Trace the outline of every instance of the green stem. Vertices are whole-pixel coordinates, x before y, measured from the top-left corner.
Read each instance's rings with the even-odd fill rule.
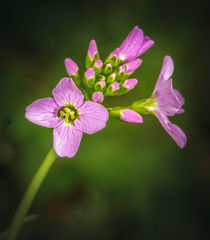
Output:
[[[7,238],[7,240],[14,240],[16,237],[20,229],[26,215],[35,197],[38,190],[39,190],[40,186],[44,179],[48,171],[52,165],[55,160],[57,156],[53,149],[53,147],[46,156],[37,172],[32,180],[32,181],[24,195],[22,200],[13,218],[9,231]]]

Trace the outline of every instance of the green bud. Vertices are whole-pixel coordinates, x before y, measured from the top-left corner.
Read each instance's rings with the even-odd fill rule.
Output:
[[[113,73],[109,75],[107,79],[107,83],[111,83],[117,80],[117,76],[116,73]]]
[[[112,73],[113,68],[112,67],[111,63],[107,63],[104,68],[103,71],[104,74],[107,75],[111,73]]]

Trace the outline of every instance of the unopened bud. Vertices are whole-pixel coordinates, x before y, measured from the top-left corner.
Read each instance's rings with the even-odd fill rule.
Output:
[[[73,79],[77,86],[78,85],[80,84],[79,72],[79,68],[77,64],[72,60],[70,58],[66,58],[64,62],[65,64],[66,70],[69,76],[73,78]]]
[[[86,85],[90,88],[92,88],[94,84],[95,80],[95,73],[94,68],[88,68],[84,74],[84,81]]]
[[[99,90],[104,90],[105,86],[106,86],[106,82],[104,80],[96,82],[94,86],[94,90],[98,91]]]
[[[136,58],[138,59],[129,62],[121,66],[122,68],[124,65],[125,70],[125,74],[128,75],[130,75],[141,65],[142,61],[143,60]]]
[[[134,111],[130,109],[123,107],[116,107],[109,109],[109,115],[114,118],[122,120],[127,122],[138,123],[142,123],[143,121],[143,119],[141,115]]]
[[[107,63],[105,66],[103,71],[105,75],[107,75],[111,73],[113,69],[111,63]]]
[[[120,112],[120,116],[121,120],[128,122],[137,123],[143,123],[143,119],[141,115],[134,111],[129,109],[125,109]]]
[[[111,83],[117,80],[117,74],[115,73],[113,73],[109,75],[107,79],[107,83]]]
[[[114,67],[117,66],[118,62],[119,50],[119,48],[116,49],[106,58],[105,63],[112,63],[110,64]]]
[[[99,91],[95,92],[94,92],[92,96],[92,100],[95,102],[99,103],[103,102],[104,98],[104,96],[103,92]]]
[[[91,42],[90,42],[87,54],[86,61],[86,68],[87,68],[91,67],[96,60],[99,59],[99,55],[97,47],[95,40],[91,40]]]
[[[101,75],[98,76],[97,80],[100,81],[106,81],[106,77],[105,76],[101,74]]]
[[[123,85],[124,89],[125,87],[128,91],[134,88],[138,82],[138,80],[136,79],[128,79],[124,81]]]
[[[100,73],[101,73],[103,65],[103,63],[101,59],[99,59],[95,61],[93,66],[95,70],[96,74],[96,75]]]
[[[108,86],[106,90],[105,95],[111,96],[115,95],[115,94],[119,89],[120,87],[118,82],[114,82],[112,83]]]

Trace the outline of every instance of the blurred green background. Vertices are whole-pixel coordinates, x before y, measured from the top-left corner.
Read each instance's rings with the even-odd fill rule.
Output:
[[[52,90],[61,78],[67,76],[64,65],[64,58],[71,57],[83,70],[87,49],[91,39],[95,39],[103,59],[120,44],[135,25],[143,29],[144,33],[155,41],[155,45],[142,56],[143,63],[133,76],[139,78],[139,83],[135,89],[123,97],[109,98],[109,105],[122,105],[150,95],[153,89],[165,55],[171,55],[175,63],[174,87],[180,90],[186,100],[184,107],[186,113],[170,119],[185,131],[188,137],[187,146],[181,151],[153,116],[145,116],[143,125],[132,124],[110,119],[105,129],[93,135],[84,135],[77,155],[72,159],[58,158],[46,178],[34,202],[29,214],[36,214],[37,218],[31,222],[25,223],[17,239],[53,239],[130,240],[179,239],[201,240],[210,239],[210,171],[209,124],[210,120],[209,105],[209,37],[207,24],[208,10],[205,2],[182,1],[181,5],[177,2],[148,0],[138,1],[108,1],[54,1],[18,2],[6,1],[2,2],[0,50],[1,54],[0,75],[1,80],[0,145],[0,232],[7,228],[18,204],[35,171],[52,145],[52,130],[35,125],[24,119],[25,107],[37,99],[50,96]]]

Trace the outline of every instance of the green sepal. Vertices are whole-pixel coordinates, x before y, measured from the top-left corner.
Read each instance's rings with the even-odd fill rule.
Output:
[[[97,52],[91,60],[90,58],[87,54],[85,63],[86,69],[87,69],[93,66],[94,62],[99,59],[99,55]]]
[[[112,65],[110,63],[106,63],[108,64],[105,64],[103,71],[104,74],[107,75],[111,73],[112,73],[113,69]]]
[[[93,78],[87,80],[84,76],[83,78],[84,84],[89,88],[93,88],[95,81],[95,79]]]

